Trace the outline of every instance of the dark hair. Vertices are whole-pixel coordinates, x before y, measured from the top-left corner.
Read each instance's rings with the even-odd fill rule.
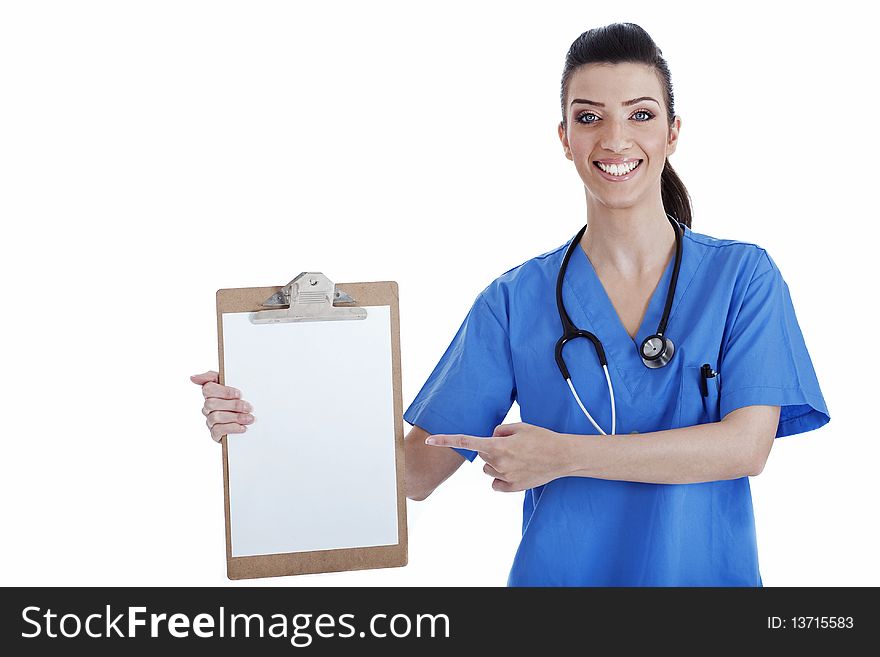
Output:
[[[566,56],[561,88],[562,119],[563,129],[566,129],[566,99],[570,78],[577,69],[585,64],[600,63],[614,64],[622,62],[642,63],[653,67],[660,78],[670,127],[675,117],[673,92],[669,69],[660,49],[646,31],[635,23],[615,23],[609,25],[588,30],[580,35],[571,45]],[[661,177],[661,196],[665,211],[689,227],[691,226],[692,212],[690,197],[687,190],[667,159]]]

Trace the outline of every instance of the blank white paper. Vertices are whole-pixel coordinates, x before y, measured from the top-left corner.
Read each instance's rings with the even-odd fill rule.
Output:
[[[255,420],[244,433],[227,435],[232,557],[398,544],[398,521],[393,396],[391,360],[390,306],[367,306],[367,319],[357,320],[252,324],[249,312],[222,314],[225,383],[242,390],[242,398],[253,404]]]

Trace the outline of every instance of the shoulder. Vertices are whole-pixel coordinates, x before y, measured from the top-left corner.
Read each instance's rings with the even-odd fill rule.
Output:
[[[778,267],[766,249],[758,244],[748,241],[713,236],[686,228],[684,248],[689,248],[700,252],[701,259],[718,275],[735,274],[747,283],[771,271],[779,273]]]
[[[508,314],[511,300],[528,294],[533,291],[543,293],[548,289],[555,289],[556,279],[565,251],[572,238],[570,237],[566,242],[551,249],[513,266],[498,276],[479,293],[478,301],[482,300],[491,308],[499,313]]]

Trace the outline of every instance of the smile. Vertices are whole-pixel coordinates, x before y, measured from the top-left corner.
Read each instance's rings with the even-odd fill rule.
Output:
[[[628,162],[620,164],[605,164],[595,161],[592,163],[601,171],[609,177],[619,178],[623,178],[627,176],[639,167],[643,160],[640,160]]]

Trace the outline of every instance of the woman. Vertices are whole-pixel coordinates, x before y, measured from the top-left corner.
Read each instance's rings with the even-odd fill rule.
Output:
[[[719,239],[691,231],[690,197],[667,160],[676,148],[681,122],[675,114],[669,68],[650,36],[636,24],[624,23],[586,31],[570,46],[563,73],[559,138],[585,186],[587,225],[563,245],[510,269],[487,286],[479,295],[435,369],[403,416],[413,427],[406,438],[407,496],[423,501],[465,461],[480,455],[495,491],[524,491],[522,539],[509,574],[508,585],[643,586],[761,586],[749,477],[760,474],[775,438],[823,427],[830,419],[784,280],[767,252],[755,244]],[[210,372],[193,378],[205,391],[205,413],[214,438],[244,430],[246,406]],[[516,399],[523,422],[499,426]]]

